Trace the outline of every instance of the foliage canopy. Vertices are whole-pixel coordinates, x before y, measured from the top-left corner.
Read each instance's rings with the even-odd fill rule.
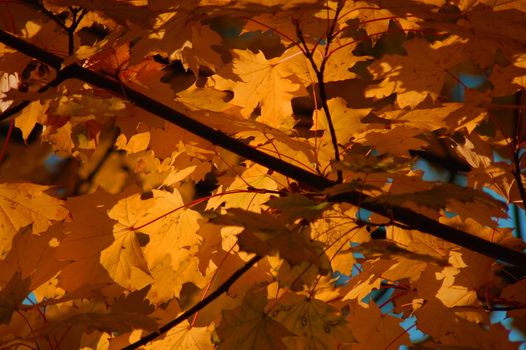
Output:
[[[61,349],[397,349],[401,344],[415,348],[518,349],[520,343],[508,340],[509,330],[490,322],[491,311],[504,310],[516,328],[526,332],[526,259],[524,242],[498,223],[513,211],[518,233],[526,202],[526,53],[526,3],[521,0],[189,0],[13,0],[0,3],[0,101],[6,136],[0,156],[0,348]],[[429,181],[417,163],[423,161],[445,174],[442,181]],[[419,344],[411,344],[407,328],[417,328],[427,335]],[[479,77],[480,84],[467,83],[466,76]],[[399,324],[405,320],[412,322],[406,329]]]

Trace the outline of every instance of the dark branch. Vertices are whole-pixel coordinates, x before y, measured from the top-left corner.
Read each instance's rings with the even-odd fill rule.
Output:
[[[80,24],[85,15],[87,14],[88,10],[86,9],[74,8],[70,8],[70,11],[72,15],[72,22],[70,26],[66,28],[66,29],[68,36],[68,55],[72,56],[75,52],[74,41],[74,35],[76,30]]]
[[[111,92],[147,111],[188,131],[236,154],[282,174],[308,186],[320,190],[335,186],[335,182],[300,168],[253,148],[246,144],[189,117],[158,101],[103,75],[77,65],[73,64],[57,74],[67,71],[67,77],[79,79],[91,85]],[[375,202],[373,198],[356,191],[336,195],[329,199],[333,202],[347,202],[392,219],[415,229],[488,256],[508,264],[514,265],[526,270],[526,254],[495,244],[452,227],[440,223],[403,207],[389,206]],[[0,30],[0,42],[5,44],[25,54],[54,67],[60,67],[63,60],[59,57],[47,52],[8,33]]]

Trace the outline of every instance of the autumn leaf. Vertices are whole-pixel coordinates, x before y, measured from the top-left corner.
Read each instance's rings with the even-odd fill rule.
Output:
[[[350,18],[356,18],[360,20],[359,23],[372,38],[373,40],[377,40],[377,34],[387,32],[389,28],[390,21],[394,21],[402,27],[408,29],[414,29],[419,28],[418,23],[419,18],[411,15],[405,16],[396,15],[396,14],[388,9],[369,1],[357,1],[355,2],[347,3],[343,10],[344,13],[348,13]],[[359,11],[355,10],[357,9],[362,9]]]
[[[42,328],[35,330],[35,334],[39,335],[52,334],[57,331],[61,331],[76,324],[82,324],[90,330],[102,329],[101,330],[120,332],[127,332],[135,327],[146,329],[152,331],[158,326],[152,317],[147,316],[154,309],[143,299],[146,289],[136,291],[126,296],[119,297],[110,307],[96,303],[89,304],[84,301],[78,301],[67,307],[62,309],[52,309],[49,313],[49,322],[45,324]]]
[[[360,243],[370,241],[370,234],[365,227],[358,224],[356,220],[356,209],[338,205],[328,210],[324,211],[321,217],[311,223],[311,229],[310,234],[312,239],[326,246],[325,253],[330,260],[333,271],[338,271],[342,273],[346,273],[351,272],[356,261],[354,254],[350,249],[352,243]]]
[[[393,346],[399,346],[410,342],[408,335],[400,325],[400,320],[390,315],[382,314],[379,308],[375,304],[371,304],[366,308],[358,305],[352,309],[349,318],[350,327],[352,327],[354,335],[358,344],[353,344],[353,348],[359,349],[382,348]],[[365,315],[367,315],[368,322],[363,322]]]
[[[329,203],[325,202],[320,203],[298,194],[292,194],[285,197],[272,197],[267,203],[269,207],[281,210],[280,217],[284,217],[284,221],[289,223],[294,221],[299,218],[303,218],[309,220],[311,220],[319,216],[329,205]]]
[[[343,315],[335,308],[319,300],[310,298],[306,296],[289,293],[281,299],[279,305],[271,311],[271,316],[284,325],[297,336],[293,337],[288,337],[283,340],[290,348],[301,349],[299,348],[316,349],[337,348],[355,341],[351,331],[348,327]]]
[[[274,190],[278,188],[276,181],[268,174],[268,170],[260,165],[254,164],[248,168],[239,176],[235,177],[231,184],[228,187],[224,196],[218,196],[224,191],[218,191],[215,196],[208,201],[207,205],[207,209],[211,209],[219,207],[223,203],[225,203],[225,209],[234,208],[240,208],[257,212],[261,211],[261,206],[275,194],[270,193],[245,191],[247,184],[257,189]]]
[[[368,129],[368,125],[360,121],[369,114],[370,109],[352,109],[347,107],[345,101],[341,98],[335,98],[328,101],[328,106],[331,113],[330,117],[336,133],[336,137],[339,144],[344,145],[348,143],[353,138],[359,137],[360,134]],[[317,116],[310,130],[326,130],[320,142],[320,147],[332,147],[332,142],[329,130],[329,123],[324,111],[317,111]]]
[[[223,311],[223,320],[220,325],[216,330],[220,340],[218,349],[229,349],[236,348],[241,350],[246,349],[287,349],[282,338],[295,335],[284,326],[270,317],[264,311],[267,301],[265,294],[262,291],[251,295],[247,295],[243,302],[243,307],[239,307],[233,310]],[[241,339],[238,334],[244,334]]]
[[[219,89],[233,89],[235,98],[230,102],[243,107],[243,114],[248,117],[259,104],[261,108],[261,114],[256,120],[278,129],[289,130],[294,126],[295,121],[292,115],[291,99],[299,89],[300,85],[296,83],[290,78],[292,74],[289,66],[294,64],[297,53],[289,53],[279,58],[267,59],[261,51],[256,54],[249,51],[236,50],[232,71],[242,80],[238,82],[222,80],[219,77],[215,79],[215,87]]]
[[[158,340],[147,345],[144,349],[152,350],[165,349],[167,350],[175,348],[185,350],[199,349],[200,350],[210,350],[214,348],[212,341],[212,331],[207,327],[198,327],[190,325],[189,321],[184,321],[179,325],[170,330],[163,339]]]
[[[43,186],[26,183],[14,183],[12,184],[0,184],[0,206],[2,209],[2,213],[0,217],[0,227],[2,231],[0,251],[0,257],[4,257],[11,247],[11,243],[13,238],[21,228],[31,225],[33,234],[39,234],[46,231],[50,227],[53,222],[65,220],[68,216],[68,210],[63,206],[64,202],[44,193],[50,188],[47,186]]]
[[[151,282],[150,273],[142,251],[138,235],[134,232],[121,232],[116,235],[115,240],[110,246],[101,252],[100,260],[101,264],[105,267],[111,277],[120,285],[131,290],[141,289]]]
[[[475,218],[489,226],[495,225],[492,217],[507,217],[503,210],[503,204],[487,194],[483,192],[468,188],[460,188],[456,186],[448,184],[442,184],[433,187],[429,190],[412,193],[412,201],[418,206],[423,206],[436,209],[447,209],[463,218]],[[396,203],[401,204],[407,201],[403,194],[398,195],[384,195],[377,198],[382,202],[385,198],[385,203]],[[470,203],[472,209],[467,211],[461,203]],[[476,212],[472,212],[473,208],[477,208]],[[443,194],[448,193],[447,197]]]
[[[408,106],[413,108],[429,96],[435,101],[442,88],[447,70],[464,60],[465,56],[459,48],[463,42],[461,38],[452,36],[443,41],[431,44],[421,39],[412,39],[405,44],[406,56],[392,55],[386,56],[383,60],[377,61],[369,68],[375,78],[383,79],[381,83],[366,92],[367,96],[378,98],[385,97],[397,91],[397,103],[402,108]]]
[[[110,217],[119,221],[114,227],[115,241],[101,253],[101,263],[115,280],[126,288],[139,289],[152,282],[149,271],[166,255],[171,256],[175,268],[180,257],[179,250],[196,245],[200,242],[200,237],[195,232],[201,215],[191,210],[183,208],[183,202],[180,194],[176,191],[172,193],[155,190],[153,199],[141,200],[139,195],[132,196],[118,202],[109,213]]]
[[[15,125],[22,131],[22,136],[26,142],[28,138],[36,123],[39,122],[43,122],[45,119],[45,114],[46,106],[41,104],[39,101],[34,101],[19,116],[15,121]]]
[[[309,261],[315,264],[320,264],[321,247],[310,240],[306,231],[302,227],[294,228],[287,228],[287,223],[286,218],[280,217],[273,217],[265,213],[255,213],[238,209],[230,209],[226,216],[215,221],[222,224],[243,226],[244,230],[237,236],[238,243],[241,249],[248,252],[254,252],[261,256],[275,253],[276,250],[281,257],[287,261],[292,265],[297,265],[304,261]]]
[[[28,295],[29,291],[30,280],[28,278],[22,279],[19,273],[15,273],[5,286],[3,286],[0,292],[0,297],[2,300],[2,304],[0,307],[0,324],[7,324],[10,322],[12,314],[16,311],[18,307],[22,302],[25,298],[24,295]]]

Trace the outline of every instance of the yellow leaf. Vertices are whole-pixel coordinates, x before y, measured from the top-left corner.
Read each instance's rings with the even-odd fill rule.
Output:
[[[74,146],[74,144],[71,138],[72,134],[72,126],[71,122],[66,122],[63,126],[55,130],[51,133],[42,138],[50,142],[54,150],[61,154],[66,155],[70,155]]]
[[[291,53],[287,58],[285,54],[281,57],[268,60],[261,51],[255,54],[248,50],[234,50],[233,72],[242,79],[238,82],[228,81],[215,75],[216,88],[223,89],[233,89],[235,98],[230,102],[243,107],[243,115],[248,118],[257,106],[261,106],[261,115],[255,120],[276,128],[286,130],[291,130],[295,123],[292,113],[291,100],[294,96],[293,92],[298,91],[300,86],[289,78],[292,74],[288,66],[293,62]]]
[[[184,249],[180,249],[176,252],[177,256],[175,261],[168,255],[164,255],[163,259],[156,258],[155,264],[152,264],[151,273],[153,279],[151,288],[147,296],[150,301],[155,304],[166,302],[174,298],[179,298],[183,285],[190,283],[195,285],[199,288],[204,288],[207,282],[198,269],[199,259],[195,256],[191,255],[195,253]]]
[[[247,187],[247,185],[259,189],[274,190],[278,189],[278,185],[268,173],[268,171],[265,167],[255,164],[246,169],[240,176],[235,178],[235,179],[227,189],[226,192],[235,192],[231,194],[227,193],[223,196],[212,197],[207,204],[207,209],[215,209],[225,202],[225,208],[240,208],[256,212],[260,212],[264,203],[268,201],[274,194],[250,192],[243,192]],[[237,189],[241,191],[239,193],[235,193]],[[221,193],[221,188],[217,191]]]
[[[382,313],[379,308],[375,303],[370,303],[367,308],[361,306],[351,307],[351,312],[349,316],[350,326],[357,340],[358,344],[353,344],[352,349],[362,350],[377,349],[397,349],[402,345],[409,345],[411,342],[407,333],[400,325],[401,320],[391,315]]]
[[[149,249],[153,246],[158,244],[160,248],[164,247],[165,251],[170,251],[170,248],[179,248],[188,247],[199,244],[201,238],[196,233],[199,226],[198,221],[202,218],[200,214],[194,211],[183,207],[184,204],[180,195],[176,189],[171,193],[166,191],[154,190],[152,199],[141,200],[140,195],[136,194],[118,202],[109,213],[110,217],[120,222],[115,225],[114,231],[135,231],[145,233],[150,236]]]
[[[25,183],[13,183],[11,184],[0,184],[0,226],[0,258],[1,260],[10,249],[13,237],[21,228],[32,225],[32,233],[37,234],[45,232],[54,221],[61,221],[68,217],[68,210],[63,207],[64,202],[44,193],[50,187]]]
[[[80,288],[93,285],[97,288],[102,285],[111,283],[111,279],[101,265],[99,256],[101,251],[109,246],[114,240],[112,229],[114,222],[108,217],[107,212],[115,203],[118,199],[130,193],[131,188],[117,196],[111,195],[100,189],[88,195],[71,197],[67,199],[67,205],[73,219],[65,224],[63,231],[66,236],[60,243],[57,249],[56,255],[59,260],[68,262],[67,266],[63,268],[59,277],[59,285],[69,293],[74,292]]]
[[[140,219],[135,225],[144,225],[141,227],[137,226],[137,230],[149,235],[149,242],[145,248],[148,258],[149,263],[154,262],[156,257],[162,257],[163,254],[171,255],[173,261],[177,261],[178,250],[182,248],[188,248],[199,245],[202,239],[197,233],[202,217],[198,212],[184,207],[181,196],[177,190],[172,193],[165,191],[153,190],[153,196],[154,206],[150,207],[147,212],[143,213]]]
[[[310,226],[311,230],[310,234],[311,239],[321,243],[326,247],[325,253],[330,260],[333,271],[338,271],[344,274],[350,274],[353,266],[356,262],[353,252],[350,250],[352,242],[357,243],[362,243],[370,240],[370,233],[363,227],[357,225],[356,221],[357,209],[348,207],[343,205],[335,205],[332,209],[324,211],[320,218],[312,222]]]
[[[348,14],[349,19],[354,18],[359,19],[361,28],[363,27],[372,40],[375,41],[380,37],[377,34],[385,33],[389,28],[390,21],[396,21],[400,26],[406,30],[420,28],[417,24],[421,19],[414,16],[398,16],[387,8],[381,5],[377,5],[374,1],[355,1],[351,2],[347,2],[342,12]],[[340,25],[342,27],[348,23],[343,21]]]
[[[391,130],[387,130],[371,132],[365,135],[366,142],[365,143],[374,147],[378,151],[382,153],[387,153],[395,155],[408,155],[408,151],[413,149],[414,150],[419,149],[428,144],[426,141],[417,137],[423,134],[421,130],[415,128],[411,128],[403,126],[399,126]]]
[[[115,282],[127,289],[132,290],[137,290],[143,288],[152,281],[149,275],[149,270],[143,255],[139,241],[136,233],[132,231],[123,230],[115,233],[116,239],[112,244],[101,252],[100,261],[103,266],[108,272]]]
[[[48,108],[47,103],[41,105],[40,101],[33,101],[16,117],[15,122],[15,126],[21,130],[23,139],[27,141],[29,135],[37,122],[42,122],[44,118],[45,112]]]
[[[375,79],[384,78],[384,80],[375,87],[366,90],[366,97],[382,98],[397,92],[397,101],[399,106],[403,108],[407,106],[414,107],[421,102],[429,95],[436,101],[442,88],[447,69],[451,68],[466,59],[461,47],[465,42],[465,40],[453,35],[442,41],[438,41],[432,44],[423,39],[412,39],[406,43],[405,48],[407,52],[407,56],[395,55],[388,55],[372,64],[369,68]]]
[[[369,59],[369,56],[358,56],[353,54],[353,52],[356,48],[358,41],[350,38],[341,38],[332,42],[331,47],[335,48],[326,61],[324,73],[324,82],[340,81],[357,78],[357,74],[349,70],[357,63]],[[317,59],[318,68],[321,64],[322,56],[318,55],[313,56]]]
[[[353,285],[350,292],[345,295],[344,300],[351,299],[356,299],[359,303],[363,304],[362,300],[374,290],[380,288],[381,279],[371,274],[372,275],[368,275],[366,279],[360,278],[360,280],[356,279],[359,283]]]
[[[369,126],[365,123],[361,123],[361,119],[368,115],[371,110],[370,108],[356,109],[348,108],[344,99],[339,96],[328,101],[329,110],[331,115],[331,119],[335,130],[337,140],[339,144],[344,145],[348,143],[350,139],[367,130]],[[328,120],[323,110],[319,110],[318,112],[311,130],[326,130],[321,141],[321,146],[330,147],[332,148],[332,142],[329,130]]]
[[[347,344],[354,341],[351,330],[348,326],[344,316],[334,307],[322,301],[304,296],[291,293],[287,293],[283,298],[279,300],[279,304],[271,311],[271,316],[285,326],[297,336],[293,337],[288,337],[283,340],[290,349],[335,349],[340,348],[343,344]]]
[[[150,343],[143,349],[150,350],[170,350],[174,349],[187,350],[211,350],[215,348],[212,342],[212,334],[211,327],[199,327],[193,326],[186,320],[167,332],[165,338]]]
[[[142,132],[144,133],[139,133],[132,136],[128,142],[126,142],[126,138],[124,134],[120,135],[115,144],[118,149],[123,149],[129,154],[131,154],[146,150],[148,147],[150,140],[150,132]]]
[[[223,91],[221,91],[208,87],[199,88],[194,84],[187,89],[177,93],[176,101],[180,102],[190,109],[199,111],[206,110],[218,112],[222,112],[228,109],[233,108],[232,104],[226,101],[229,96],[229,94]]]
[[[258,292],[260,293],[249,293],[244,299],[242,305],[233,310],[223,311],[223,318],[217,330],[220,340],[218,349],[223,350],[231,349],[242,350],[285,350],[286,348],[282,340],[283,337],[295,335],[281,324],[274,320],[268,315],[264,311],[267,301],[266,293]]]

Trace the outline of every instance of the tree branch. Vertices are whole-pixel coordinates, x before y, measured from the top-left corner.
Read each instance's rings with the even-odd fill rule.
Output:
[[[236,154],[282,174],[315,189],[322,190],[333,186],[337,183],[293,165],[253,148],[242,142],[191,118],[158,101],[101,74],[82,67],[77,64],[73,64],[58,72],[59,75],[67,71],[67,78],[76,78],[94,86],[109,91],[122,98],[151,113]],[[389,206],[375,202],[373,198],[357,191],[352,191],[329,198],[333,202],[339,202],[344,201],[387,217],[421,231],[506,263],[519,267],[526,270],[526,254],[495,244],[452,227],[440,223],[403,207]],[[64,60],[0,29],[0,42],[58,69]]]
[[[143,337],[134,343],[123,348],[123,350],[134,350],[144,345],[163,334],[167,332],[205,307],[224,293],[245,273],[262,258],[257,255],[245,263],[245,265],[235,272],[220,286],[215,291],[173,320],[161,327],[158,332],[153,332]]]

